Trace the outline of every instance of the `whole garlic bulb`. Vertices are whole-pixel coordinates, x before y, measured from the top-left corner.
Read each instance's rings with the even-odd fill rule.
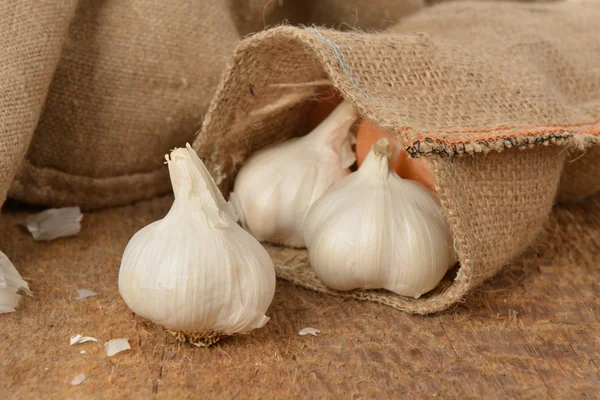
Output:
[[[355,162],[355,155],[351,148],[353,135],[349,135],[349,129],[357,116],[352,106],[348,101],[344,101],[318,126],[309,134],[260,151],[251,156],[238,173],[233,192],[230,197],[243,225],[259,240],[281,244],[293,247],[304,247],[302,228],[305,214],[314,201],[318,199],[332,184],[350,173],[349,167]]]
[[[209,345],[223,335],[248,332],[261,327],[270,319],[264,315],[274,296],[275,284],[274,268],[269,255],[259,242],[237,224],[232,210],[223,197],[203,163],[188,143],[187,149],[175,149],[166,157],[175,197],[172,207],[164,218],[145,227],[134,235],[125,249],[119,274],[119,290],[128,307],[137,314],[171,330],[178,338],[187,340],[197,345]]]
[[[442,214],[436,198],[426,189],[416,182],[402,179],[388,167],[389,145],[388,139],[380,139],[373,147],[359,170],[333,185],[310,209],[305,218],[304,234],[311,264],[318,277],[328,286],[336,290],[369,289],[383,288],[404,296],[418,297],[434,288],[456,261],[450,229]]]

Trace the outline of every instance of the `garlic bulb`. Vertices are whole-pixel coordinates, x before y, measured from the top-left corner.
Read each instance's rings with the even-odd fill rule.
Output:
[[[240,218],[241,223],[259,240],[282,244],[293,247],[304,247],[302,227],[305,214],[313,202],[319,198],[332,184],[350,173],[349,167],[355,162],[355,155],[351,148],[353,135],[349,135],[349,129],[357,116],[352,106],[348,101],[344,101],[318,126],[309,134],[257,152],[245,163],[239,172],[230,199]]]
[[[318,277],[328,286],[336,290],[367,289],[383,288],[404,296],[418,297],[434,288],[456,261],[450,229],[442,214],[436,198],[426,189],[416,182],[402,179],[388,167],[389,145],[388,139],[380,139],[373,147],[359,170],[333,185],[310,209],[305,218],[304,234],[311,264]]]
[[[29,288],[28,283],[24,281],[12,263],[4,253],[0,251],[0,313],[7,313],[15,311],[20,302],[21,296],[17,294],[18,291],[22,291],[29,296],[33,296]]]
[[[223,197],[203,163],[188,143],[187,149],[175,149],[166,157],[175,197],[172,207],[164,218],[145,227],[134,235],[125,249],[119,274],[119,290],[126,304],[137,314],[169,329],[178,339],[187,340],[197,345],[209,345],[221,336],[247,332],[263,326],[270,319],[264,315],[274,296],[275,276],[273,264],[268,254],[258,241],[236,223],[233,211]]]

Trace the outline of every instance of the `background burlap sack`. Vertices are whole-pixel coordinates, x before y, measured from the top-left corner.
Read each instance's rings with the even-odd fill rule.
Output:
[[[27,150],[41,112],[56,65],[59,59],[62,45],[76,2],[76,0],[55,3],[41,1],[29,3],[19,2],[0,2],[0,160],[0,204],[4,203],[8,189]]]
[[[217,181],[227,192],[242,161],[259,147],[306,131],[303,123],[316,87],[328,78],[344,97],[352,101],[362,116],[372,120],[391,133],[395,133],[413,157],[427,156],[432,166],[444,212],[451,224],[461,265],[452,283],[417,301],[385,293],[359,291],[335,294],[378,301],[409,312],[426,313],[441,310],[458,301],[468,290],[490,276],[530,244],[544,222],[553,204],[567,155],[586,149],[587,160],[594,161],[590,147],[598,144],[600,104],[599,2],[568,2],[541,4],[453,2],[433,7],[402,20],[391,30],[376,34],[282,27],[255,35],[238,46],[194,146],[209,164]],[[309,288],[333,293],[317,281],[307,264],[305,251],[269,248],[281,276]],[[573,161],[568,172],[578,165]]]
[[[240,0],[191,2],[180,1],[170,2],[127,0],[49,2],[39,0],[28,4],[7,3],[0,6],[0,27],[5,39],[0,54],[4,66],[0,80],[3,96],[0,100],[0,137],[4,144],[0,168],[4,171],[0,185],[0,202],[4,201],[8,187],[12,183],[11,196],[24,202],[49,205],[79,205],[87,209],[117,205],[168,192],[170,188],[166,172],[162,167],[162,155],[170,149],[192,139],[200,124],[231,50],[240,37],[282,22],[308,25],[314,23],[341,30],[362,29],[370,32],[392,26],[400,19],[425,7],[425,0],[359,0],[349,3],[341,0],[309,1]],[[18,167],[20,171],[16,180],[12,182]]]
[[[11,197],[28,202],[47,204],[74,204],[89,208],[126,203],[168,191],[169,183],[162,158],[165,152],[189,139],[201,120],[229,55],[238,38],[237,30],[229,14],[227,3],[219,0],[196,2],[182,1],[166,2],[154,0],[111,0],[107,1],[79,0],[75,10],[61,11],[52,1],[20,7],[26,15],[32,9],[38,18],[51,24],[62,21],[64,26],[54,35],[57,56],[62,46],[59,64],[48,62],[42,67],[53,79],[27,157],[10,192]],[[19,22],[17,33],[31,35],[34,41],[44,36],[39,31],[38,21],[34,17],[28,25]],[[53,50],[40,42],[40,53]],[[20,64],[39,65],[33,60],[20,60]],[[23,42],[16,35],[15,47],[19,49]],[[7,22],[6,11],[1,10],[3,23]],[[29,109],[32,115],[38,110]],[[8,113],[14,115],[9,106]]]
[[[360,29],[372,31],[385,29],[391,27],[401,18],[425,7],[425,0],[285,0],[230,0],[232,15],[241,35],[245,35],[263,30],[268,26],[284,23],[292,25],[309,25],[314,24],[339,30]]]
[[[3,66],[0,77],[2,92],[0,99],[0,137],[3,141],[0,188],[0,204],[4,201],[8,187],[12,183],[10,197],[30,203],[50,205],[78,205],[87,209],[124,204],[170,191],[168,176],[163,166],[163,155],[172,148],[191,141],[200,124],[232,49],[242,36],[285,21],[298,24],[318,23],[344,28],[352,26],[368,29],[380,28],[391,25],[401,17],[423,6],[422,0],[401,0],[358,1],[350,7],[341,1],[206,0],[202,1],[114,0],[99,1],[87,0],[56,2],[38,0],[33,2],[4,2],[0,7],[0,34],[4,40],[0,53]],[[19,166],[18,178],[12,181]]]

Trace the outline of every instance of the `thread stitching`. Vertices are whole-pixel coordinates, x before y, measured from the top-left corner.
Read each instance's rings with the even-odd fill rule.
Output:
[[[355,88],[366,98],[370,101],[387,109],[388,108],[385,104],[378,100],[373,98],[363,89],[359,86],[356,80],[353,76],[351,68],[346,61],[345,55],[340,46],[335,43],[326,37],[313,27],[307,29],[314,34],[320,39],[328,45],[332,49],[335,56],[343,73],[348,79],[354,88]]]
[[[576,132],[570,132],[560,129],[555,130],[544,130],[524,132],[512,135],[501,135],[474,137],[465,139],[461,138],[454,139],[436,138],[427,136],[419,135],[415,139],[409,138],[403,149],[413,157],[429,154],[438,154],[448,156],[456,154],[467,154],[481,152],[475,149],[467,149],[467,145],[484,146],[490,151],[496,148],[505,149],[532,146],[547,143],[560,143],[572,137],[576,134],[582,134],[600,135],[600,129],[594,129]],[[430,145],[430,148],[420,148],[424,144]]]

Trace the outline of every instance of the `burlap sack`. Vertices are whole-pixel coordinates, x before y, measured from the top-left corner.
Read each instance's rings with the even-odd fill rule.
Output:
[[[579,202],[600,191],[600,148],[596,146],[579,150],[574,150],[566,160],[558,195],[557,202],[563,203],[574,202]]]
[[[599,184],[597,152],[600,109],[600,2],[588,1],[541,4],[453,2],[429,8],[401,21],[392,29],[383,33],[341,32],[326,29],[281,27],[258,34],[242,42],[236,49],[194,146],[207,162],[220,186],[227,192],[241,163],[256,149],[306,131],[304,123],[316,87],[330,80],[338,91],[355,105],[359,113],[398,137],[412,157],[426,157],[431,164],[443,210],[452,227],[461,266],[453,279],[426,297],[416,300],[374,291],[335,292],[323,287],[309,268],[305,251],[270,247],[279,275],[306,287],[343,296],[378,301],[409,312],[431,313],[448,307],[530,245],[546,219],[554,201],[565,162],[586,152],[581,161],[568,164],[566,179],[579,173],[578,165],[586,166],[589,186]],[[573,197],[592,192],[596,189],[564,184]]]
[[[425,0],[355,0],[351,1],[343,0],[230,0],[232,15],[241,35],[245,35],[261,31],[268,27],[284,22],[289,25],[309,25],[313,24],[338,30],[359,29],[372,31],[385,29],[391,27],[401,18],[425,7]]]
[[[239,37],[227,2],[219,0],[190,1],[128,0],[81,0],[77,2],[3,2],[0,6],[1,34],[8,36],[9,44],[0,50],[1,59],[14,60],[16,68],[25,68],[25,72],[2,69],[2,81],[16,87],[3,92],[0,107],[15,122],[13,126],[0,119],[3,129],[19,128],[13,135],[21,144],[24,152],[39,118],[27,156],[11,189],[10,196],[26,202],[56,205],[76,205],[92,208],[122,204],[168,192],[170,185],[163,163],[163,156],[169,149],[183,144],[192,138],[213,94],[227,59]],[[29,125],[22,123],[24,117],[10,107],[15,98],[23,98],[24,112],[31,116]],[[27,86],[13,81],[21,75],[37,81]],[[0,164],[12,168],[20,164],[12,162]],[[40,68],[39,74],[28,73],[32,68]],[[13,29],[8,31],[4,28],[7,24]]]
[[[0,205],[4,203],[8,189],[26,153],[42,109],[55,68],[60,56],[61,48],[77,1],[73,0],[54,4],[39,1],[34,4],[8,1],[0,2],[0,159]]]
[[[4,199],[18,167],[20,171],[10,193],[14,198],[30,203],[95,208],[127,203],[171,190],[161,155],[193,137],[221,75],[226,60],[239,37],[286,20],[296,24],[317,22],[347,33],[323,29],[282,27],[252,36],[237,47],[195,145],[225,190],[232,184],[236,170],[254,150],[306,131],[306,114],[314,104],[314,93],[329,81],[367,117],[399,137],[411,155],[430,159],[444,210],[453,227],[461,264],[455,280],[446,282],[426,299],[411,301],[381,292],[335,293],[382,302],[411,312],[432,312],[447,307],[529,245],[542,224],[559,188],[559,201],[580,200],[600,189],[597,139],[600,110],[598,3],[592,0],[539,4],[451,2],[423,10],[423,0],[353,2],[354,8],[343,1],[214,0],[199,2],[122,0],[38,1],[30,2],[4,2],[0,4],[0,86],[0,203]],[[271,247],[280,275],[305,286],[326,291],[307,266],[305,252]],[[384,33],[373,33],[410,14],[408,18]]]
[[[344,28],[376,29],[391,25],[401,17],[422,7],[423,0],[397,0],[358,1],[349,6],[343,1],[206,0],[200,1],[116,0],[38,1],[31,2],[3,2],[0,6],[0,34],[3,40],[0,56],[3,66],[0,77],[2,92],[0,99],[0,137],[3,142],[0,164],[0,204],[4,201],[8,186],[12,183],[10,196],[24,202],[57,206],[78,205],[86,209],[119,205],[169,192],[171,187],[161,157],[172,148],[191,141],[200,124],[232,49],[241,36],[284,21],[296,24],[318,23]],[[18,178],[12,181],[19,166]]]

